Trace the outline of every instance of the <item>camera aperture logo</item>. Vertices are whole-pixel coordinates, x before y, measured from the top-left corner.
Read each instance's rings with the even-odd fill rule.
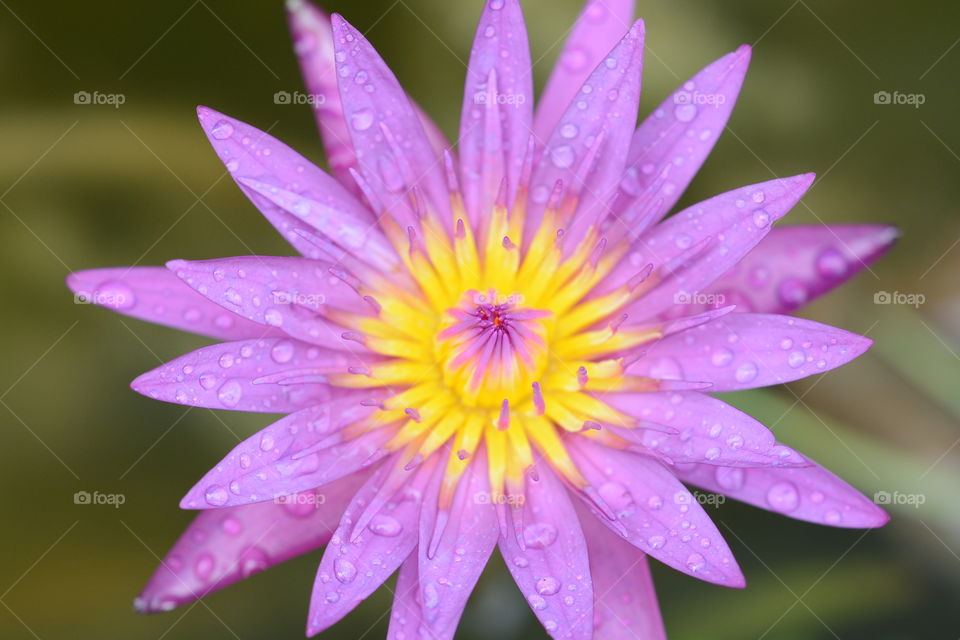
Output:
[[[76,492],[73,497],[74,504],[79,505],[108,505],[117,508],[126,503],[126,495],[118,493],[113,494],[96,491],[90,492],[82,490]]]

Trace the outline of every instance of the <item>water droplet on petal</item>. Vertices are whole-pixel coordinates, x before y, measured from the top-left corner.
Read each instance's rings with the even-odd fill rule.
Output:
[[[222,486],[214,484],[207,487],[205,491],[205,500],[210,504],[214,506],[221,506],[226,503],[229,498],[227,491]]]
[[[553,577],[548,577],[538,579],[535,587],[538,595],[555,595],[560,589],[561,584],[560,581]]]
[[[570,145],[563,145],[553,149],[551,152],[551,160],[556,167],[561,169],[571,167],[575,161],[575,153]]]
[[[228,120],[219,120],[211,129],[211,134],[215,139],[220,140],[228,139],[234,134],[234,126]]]
[[[352,128],[357,131],[364,131],[370,128],[374,121],[374,113],[369,109],[362,109],[352,113],[350,120]]]
[[[697,112],[697,107],[692,104],[680,104],[675,107],[674,111],[674,115],[677,120],[681,122],[690,122],[696,118]]]
[[[548,523],[535,523],[524,528],[523,535],[523,539],[527,546],[536,549],[542,549],[549,546],[555,542],[558,534],[556,527]]]
[[[222,385],[218,392],[218,397],[221,403],[227,407],[234,407],[238,405],[243,395],[243,389],[241,384],[236,380],[229,380]]]
[[[781,512],[789,512],[797,508],[799,504],[799,494],[795,485],[789,482],[781,482],[774,485],[768,490],[766,498],[768,503],[773,510]]]
[[[350,583],[356,578],[357,572],[356,566],[348,559],[340,557],[335,560],[334,565],[334,573],[337,579],[342,583]]]
[[[736,369],[734,376],[737,382],[741,384],[745,384],[754,380],[758,374],[758,367],[752,362],[745,362]]]
[[[373,517],[368,527],[375,534],[385,537],[396,537],[402,532],[402,526],[400,522],[391,516],[383,514],[379,514]]]

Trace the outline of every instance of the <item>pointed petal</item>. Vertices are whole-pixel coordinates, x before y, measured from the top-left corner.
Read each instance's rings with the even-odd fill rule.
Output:
[[[593,616],[593,592],[586,544],[576,513],[565,488],[548,465],[538,466],[538,480],[534,481],[528,474],[523,505],[519,508],[499,506],[506,512],[507,530],[500,538],[499,545],[501,554],[522,594],[551,637],[589,640],[592,636]]]
[[[348,190],[359,196],[361,191],[348,171],[352,168],[358,168],[339,93],[335,64],[332,28],[329,16],[323,11],[305,0],[288,0],[287,5],[289,24],[305,85],[312,99],[310,103],[314,111],[332,173]],[[425,113],[414,104],[415,109],[437,154],[450,146],[441,132]]]
[[[173,260],[167,267],[192,288],[224,308],[266,327],[274,327],[288,335],[323,347],[360,353],[367,352],[366,348],[342,338],[343,328],[328,321],[324,316],[329,309],[336,308],[360,314],[371,314],[372,308],[345,282],[331,273],[331,264],[306,258],[251,256],[201,261]]]
[[[647,640],[666,640],[666,635],[646,555],[641,551],[610,531],[585,509],[578,510],[590,557],[590,569],[595,593],[594,640],[617,640],[628,638]]]
[[[67,277],[67,285],[74,292],[76,302],[86,304],[96,304],[135,318],[224,340],[236,340],[283,335],[278,330],[252,322],[215,304],[193,290],[164,267],[117,267],[74,272]]]
[[[574,218],[574,225],[568,225],[564,248],[574,249],[588,226],[596,223],[608,210],[607,203],[615,193],[624,165],[629,142],[628,137],[635,124],[639,100],[644,38],[644,22],[638,21],[591,74],[549,138],[541,160],[533,174],[524,231],[525,239],[532,238],[541,221],[546,201],[558,179],[568,186],[568,197],[579,198]]]
[[[884,225],[795,225],[775,228],[742,260],[707,289],[705,299],[724,300],[723,304],[737,304],[737,312],[789,313],[833,289],[854,276],[885,254],[899,235],[896,228]]]
[[[197,110],[199,121],[214,149],[239,187],[290,244],[305,256],[317,257],[317,248],[297,233],[297,229],[325,232],[330,226],[324,216],[336,215],[341,219],[341,224],[350,225],[356,229],[370,229],[374,219],[370,212],[334,179],[284,144],[254,127],[201,105]],[[312,206],[293,208],[297,215],[285,210],[244,183],[242,179],[250,179],[298,194],[309,200],[323,205],[323,209]],[[339,242],[334,236],[331,241]]]
[[[616,208],[618,215],[610,220],[619,224],[610,234],[630,233],[635,237],[640,230],[659,220],[674,206],[702,165],[725,127],[735,104],[750,62],[751,47],[744,46],[714,62],[686,82],[657,107],[635,132],[630,148],[628,163],[621,185],[621,197]]]
[[[460,127],[460,177],[464,198],[474,229],[479,229],[481,220],[489,215],[502,180],[507,179],[507,202],[513,202],[519,182],[530,133],[534,98],[529,47],[521,8],[518,0],[493,0],[486,3],[478,25],[467,73]]]
[[[787,213],[802,196],[812,183],[813,173],[789,178],[779,179],[730,191],[688,208],[653,228],[634,243],[629,253],[604,281],[603,290],[626,283],[635,275],[639,267],[651,263],[657,267],[653,275],[660,284],[624,309],[634,322],[650,318],[679,303],[698,300],[698,294],[733,266],[769,233],[771,225]]]
[[[207,511],[199,514],[168,553],[135,602],[135,608],[143,614],[167,611],[230,585],[255,573],[317,548],[328,542],[346,505],[364,479],[365,474],[355,474],[330,485],[321,492],[309,491],[294,496],[283,504],[271,502]]]
[[[420,587],[420,581],[418,571],[418,558],[416,553],[411,553],[403,563],[400,568],[392,605],[387,640],[409,640],[419,637],[425,623],[422,606],[419,599]]]
[[[551,134],[569,105],[591,73],[629,29],[633,21],[634,0],[588,0],[575,23],[546,85],[537,107],[534,123],[534,133],[537,139],[546,140]]]
[[[393,74],[364,36],[335,13],[332,17],[337,72],[341,79],[339,90],[359,168],[367,183],[401,228],[420,225],[406,195],[415,185],[422,190],[432,210],[440,215],[440,219],[449,224],[449,196],[441,164],[433,150],[416,113]]]
[[[814,463],[809,467],[785,469],[769,468],[745,469],[697,465],[679,465],[675,473],[683,481],[761,508],[790,517],[823,525],[853,528],[871,528],[883,526],[889,519],[888,515],[871,500],[829,471]]]
[[[201,407],[259,412],[288,413],[327,400],[333,393],[325,381],[325,374],[345,372],[352,363],[361,364],[358,359],[343,352],[327,350],[295,340],[272,338],[222,343],[205,347],[184,355],[138,377],[130,386],[137,392],[162,401]]]
[[[759,422],[722,401],[700,393],[679,391],[675,392],[613,393],[598,395],[604,402],[638,421],[636,428],[626,428],[620,425],[609,425],[617,435],[672,463],[700,462],[714,465],[735,466],[802,466],[807,464],[806,460],[791,449],[776,443],[773,433]],[[644,423],[653,423],[653,428],[644,428]],[[669,427],[672,431],[664,431],[659,425]]]
[[[405,485],[384,506],[367,527],[361,530],[355,538],[351,539],[355,521],[379,492],[382,482],[391,469],[387,465],[378,470],[356,495],[347,508],[335,533],[323,554],[312,595],[307,633],[311,636],[329,627],[348,613],[382,584],[414,550],[418,537],[418,520],[423,494],[437,467],[438,456],[432,456],[410,475]]]
[[[376,411],[375,407],[361,405],[361,396],[356,395],[307,408],[289,415],[265,428],[239,444],[189,491],[179,505],[185,509],[204,509],[235,506],[275,499],[322,486],[369,466],[373,461],[372,456],[378,447],[391,437],[393,430],[381,429],[352,439],[340,432],[345,428],[368,417]],[[365,393],[363,399],[375,397]]]
[[[790,316],[745,313],[741,314],[732,313],[706,324],[681,332],[652,344],[643,356],[627,368],[629,374],[667,379],[697,380],[711,383],[710,392],[730,391],[785,383],[839,367],[864,353],[873,342],[869,339],[837,328]]]
[[[678,570],[705,581],[729,587],[744,587],[744,579],[731,552],[716,527],[692,494],[659,462],[641,455],[616,450],[593,443],[580,435],[568,438],[574,458],[585,478],[598,489],[599,494],[617,515],[616,525],[601,514],[593,513],[602,523],[647,554]],[[627,535],[618,530],[619,525]]]
[[[423,605],[422,615],[429,632],[428,636],[435,640],[452,639],[468,599],[488,560],[497,543],[499,530],[494,506],[482,498],[491,495],[486,455],[481,450],[472,460],[460,481],[449,511],[423,510],[420,526],[419,559],[420,600]],[[438,540],[434,538],[438,529],[442,531]],[[441,516],[446,521],[438,526],[438,520]]]
[[[359,195],[359,190],[348,170],[357,163],[350,141],[350,137],[339,96],[337,76],[335,70],[332,31],[328,15],[304,0],[287,1],[288,21],[305,86],[309,94],[314,98],[311,102],[320,132],[332,174],[350,191]]]

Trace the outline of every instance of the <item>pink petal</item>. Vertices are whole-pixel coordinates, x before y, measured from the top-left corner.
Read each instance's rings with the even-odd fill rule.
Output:
[[[683,481],[761,508],[794,518],[838,527],[859,528],[871,528],[883,526],[890,517],[872,501],[829,471],[815,463],[805,468],[768,468],[746,469],[692,465],[677,466],[676,474]]]
[[[662,218],[677,202],[706,159],[725,127],[736,101],[750,62],[751,48],[745,44],[737,50],[715,61],[686,82],[657,107],[635,132],[631,143],[626,172],[621,183],[621,197],[616,207],[617,215],[610,220],[619,224],[610,234],[629,233],[634,237],[643,229]]]
[[[646,640],[667,640],[646,555],[634,546],[611,532],[591,514],[583,509],[578,509],[589,553],[591,576],[594,586],[595,604],[593,640],[618,640],[632,638]]]
[[[547,140],[567,108],[591,73],[629,29],[633,21],[634,0],[588,0],[575,23],[546,85],[536,110],[534,125],[534,134],[538,140]]]
[[[418,571],[418,559],[416,553],[411,553],[400,567],[399,573],[390,614],[390,622],[387,635],[387,640],[411,640],[419,637],[425,624],[420,597],[420,583]]]
[[[428,636],[435,640],[452,639],[468,599],[490,556],[497,543],[499,533],[494,506],[477,498],[491,495],[485,454],[481,451],[473,457],[457,488],[450,512],[425,509],[421,515],[419,550],[419,569],[421,613],[429,632]]]
[[[363,236],[365,230],[372,230],[373,216],[342,185],[286,145],[256,128],[201,105],[197,110],[199,120],[213,147],[231,175],[247,196],[288,241],[303,255],[319,257],[317,248],[297,233],[298,229],[328,233],[335,223],[338,229],[350,229],[353,235],[343,232],[341,237]],[[304,199],[304,205],[293,204],[286,210],[244,182],[246,179],[301,195]],[[337,236],[329,239],[339,245],[343,238]]]
[[[669,463],[697,462],[735,467],[746,466],[802,466],[807,464],[806,460],[791,449],[776,443],[773,433],[758,421],[721,401],[701,393],[679,391],[644,393],[610,393],[598,395],[604,402],[639,421],[637,428],[624,428],[618,425],[610,425],[616,434]],[[652,423],[649,428],[644,428],[644,423]]]
[[[734,267],[706,289],[707,299],[723,300],[723,304],[736,304],[739,312],[789,313],[831,290],[854,276],[885,254],[898,237],[898,231],[893,227],[882,225],[816,225],[777,227]]]
[[[786,214],[803,195],[812,182],[813,173],[775,180],[734,190],[692,206],[666,220],[643,235],[635,242],[630,252],[603,282],[602,290],[628,282],[645,264],[653,263],[657,268],[653,275],[663,281],[624,310],[634,322],[649,318],[674,305],[698,301],[697,295],[733,266],[769,233],[772,224]]]
[[[135,318],[224,340],[236,340],[283,335],[278,330],[249,321],[213,303],[194,291],[164,267],[117,267],[76,272],[67,276],[67,285],[73,291],[78,302],[96,304]]]
[[[346,372],[351,365],[363,363],[343,352],[327,350],[295,340],[272,338],[222,343],[205,347],[184,355],[140,376],[131,383],[131,388],[144,395],[167,402],[202,407],[243,411],[287,413],[327,400],[333,393],[325,381],[325,374]]]
[[[136,609],[144,614],[166,611],[204,596],[260,571],[317,548],[328,542],[344,509],[366,474],[355,474],[330,485],[322,492],[309,491],[299,494],[284,504],[268,502],[204,512],[198,515],[166,556],[135,602]]]
[[[449,224],[449,196],[442,166],[433,150],[416,113],[393,74],[368,41],[339,15],[333,14],[332,19],[340,95],[361,174],[372,191],[401,228],[409,226],[419,227],[418,219],[409,202],[408,192],[416,186],[422,191],[427,201],[444,222]]]
[[[580,197],[572,225],[568,224],[564,244],[565,249],[574,250],[588,225],[595,224],[608,211],[607,202],[615,194],[629,145],[629,135],[635,125],[639,98],[645,32],[642,20],[638,21],[591,74],[549,138],[540,161],[533,174],[524,233],[525,240],[532,238],[541,221],[546,201],[557,180],[562,180],[567,189],[567,197]]]
[[[382,584],[412,552],[417,543],[419,530],[417,525],[423,494],[436,469],[438,456],[432,456],[413,472],[407,472],[409,476],[404,486],[386,502],[367,527],[355,533],[353,525],[381,490],[381,484],[390,472],[390,466],[383,466],[360,490],[347,508],[322,558],[312,594],[307,634],[311,636],[329,627],[348,613]],[[430,508],[429,503],[423,502],[423,508]]]
[[[528,475],[523,505],[519,508],[500,506],[505,512],[507,527],[499,542],[501,555],[524,597],[551,637],[558,638],[590,639],[592,635],[593,609],[593,593],[586,543],[574,508],[564,487],[548,465],[538,465],[537,481]]]
[[[324,315],[331,307],[361,314],[370,314],[373,309],[353,288],[332,273],[330,263],[302,258],[282,257],[243,256],[234,258],[199,261],[174,260],[168,263],[168,268],[191,287],[221,306],[259,324],[275,328],[292,337],[328,348],[366,353],[366,347],[342,338],[343,328],[325,319]]]
[[[873,342],[869,339],[837,328],[790,316],[744,313],[735,313],[663,339],[650,346],[642,357],[628,367],[629,374],[666,379],[696,380],[710,383],[709,392],[731,391],[785,383],[839,367],[864,353]]]
[[[309,95],[314,97],[311,102],[321,134],[332,173],[349,190],[359,195],[360,190],[348,170],[357,167],[356,158],[350,140],[350,136],[340,99],[335,63],[331,21],[328,15],[305,0],[291,0],[287,2],[288,20],[305,85]],[[414,104],[427,135],[439,156],[450,145],[435,124]]]
[[[467,73],[460,127],[460,175],[464,199],[475,230],[488,217],[502,181],[506,177],[508,202],[512,202],[518,186],[530,135],[534,98],[529,47],[519,0],[492,0],[486,3],[478,25]]]
[[[340,430],[372,414],[377,408],[361,405],[361,398],[377,397],[371,394],[362,396],[354,395],[298,411],[272,424],[239,444],[189,491],[179,505],[185,509],[204,509],[235,506],[275,499],[322,486],[364,468],[374,461],[372,455],[393,433],[386,428],[349,440]]]
[[[287,2],[288,21],[305,86],[310,96],[314,98],[311,102],[320,132],[332,174],[348,189],[359,195],[359,189],[349,173],[349,169],[356,166],[356,159],[350,141],[350,137],[339,96],[337,76],[335,70],[332,29],[328,15],[304,0]]]
[[[731,587],[744,587],[744,579],[730,550],[712,521],[689,491],[660,463],[647,457],[598,445],[581,436],[567,438],[580,470],[617,517],[613,522],[601,514],[594,513],[601,522],[645,553],[678,570],[705,581]]]

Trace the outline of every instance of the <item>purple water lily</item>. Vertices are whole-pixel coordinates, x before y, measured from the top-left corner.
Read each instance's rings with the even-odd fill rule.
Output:
[[[301,256],[252,256],[78,272],[67,278],[71,289],[121,313],[221,340],[136,378],[133,389],[158,400],[194,406],[288,415],[237,446],[186,494],[181,507],[202,510],[136,600],[143,612],[166,611],[326,543],[309,608],[308,634],[328,629],[399,569],[389,638],[452,638],[469,596],[495,546],[548,634],[558,638],[665,638],[647,563],[648,555],[696,578],[735,588],[746,583],[729,548],[686,483],[801,520],[850,528],[881,526],[888,517],[868,499],[818,464],[778,442],[766,427],[709,394],[789,382],[838,367],[865,352],[869,339],[786,314],[854,275],[889,248],[897,233],[882,225],[772,227],[800,199],[814,179],[810,173],[734,189],[667,217],[723,130],[746,73],[751,51],[746,45],[703,68],[636,126],[644,45],[644,23],[632,23],[633,0],[591,0],[578,19],[535,110],[526,32],[518,0],[488,0],[480,20],[467,75],[458,143],[451,145],[406,94],[368,41],[340,16],[329,17],[302,1],[289,2],[291,28],[330,162],[330,175],[256,128],[201,106],[200,124],[238,186]]]

